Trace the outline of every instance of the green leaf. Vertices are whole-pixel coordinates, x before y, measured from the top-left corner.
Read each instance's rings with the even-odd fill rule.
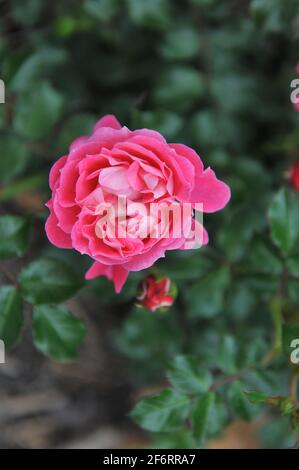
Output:
[[[41,15],[42,11],[45,6],[45,4],[39,0],[12,0],[12,13],[14,20],[22,25],[27,26],[33,26],[37,22]],[[25,16],[24,11],[27,11]]]
[[[194,101],[202,97],[205,91],[203,79],[200,73],[196,70],[190,67],[184,66],[186,67],[181,67],[171,68],[161,74],[154,95],[154,101],[159,107],[164,106],[167,108],[169,107],[176,110],[187,109],[189,106],[194,104]]]
[[[63,153],[67,152],[71,143],[80,135],[90,135],[94,126],[96,122],[96,116],[88,113],[82,113],[73,115],[65,122],[63,127],[59,135],[56,148],[58,153]]]
[[[250,12],[256,24],[267,32],[270,33],[277,33],[288,32],[292,24],[294,18],[298,12],[298,3],[294,0],[290,0],[282,2],[279,0],[252,0],[250,4]]]
[[[229,387],[227,395],[230,405],[232,409],[236,414],[240,418],[246,421],[250,421],[252,419],[254,412],[253,408],[246,398],[242,389],[242,384],[238,381],[234,381]]]
[[[39,188],[46,184],[46,177],[45,172],[41,174],[36,174],[31,176],[25,177],[15,182],[11,183],[0,190],[0,201],[4,201],[6,200],[13,199],[17,196],[27,192],[32,192],[38,188]]]
[[[157,265],[160,272],[174,280],[182,282],[184,281],[191,280],[195,281],[202,277],[214,267],[213,262],[203,254],[202,250],[180,250],[182,251],[170,252],[167,254],[167,258],[159,261]]]
[[[269,210],[269,216],[271,227],[272,240],[284,254],[289,253],[295,246],[299,239],[299,200],[298,195],[294,192],[292,192],[282,189],[275,196]]]
[[[189,26],[183,26],[177,28],[173,31],[168,32],[165,37],[165,39],[160,48],[162,54],[166,59],[175,60],[190,59],[194,57],[198,54],[199,50],[199,38],[198,34],[196,30]]]
[[[260,226],[260,214],[252,204],[242,204],[227,213],[227,218],[218,235],[218,242],[228,258],[233,261],[238,261],[243,257],[248,258],[249,244],[254,234]]]
[[[142,399],[131,412],[130,415],[132,419],[144,429],[152,432],[156,432],[172,430],[178,428],[186,417],[190,406],[190,399],[184,395],[177,392],[171,389],[165,389],[158,395],[157,395]]]
[[[269,449],[290,449],[295,447],[296,438],[292,432],[290,432],[290,421],[288,417],[281,416],[277,416],[277,412],[276,414],[269,415],[269,418],[259,431],[259,435],[261,438],[263,443],[263,447]]]
[[[193,431],[195,439],[199,442],[200,446],[208,436],[212,425],[212,422],[215,416],[215,408],[216,394],[213,392],[209,392],[200,397],[196,404],[192,417]]]
[[[15,287],[11,286],[2,286],[0,289],[0,339],[4,341],[5,347],[6,349],[10,349],[16,342],[20,334],[23,324],[23,309],[21,296],[19,292]]]
[[[257,100],[256,96],[257,90],[257,83],[254,77],[247,74],[244,75],[239,72],[239,74],[235,74],[229,72],[229,73],[218,76],[211,80],[211,90],[213,98],[221,108],[221,113],[237,113],[251,110],[256,104]]]
[[[38,87],[34,86],[31,90],[19,96],[16,107],[14,119],[14,128],[19,134],[30,139],[40,139],[48,134],[61,117],[63,109],[63,98],[48,82],[41,82]]]
[[[24,60],[13,78],[11,85],[11,90],[19,92],[24,92],[34,86],[32,85],[40,86],[39,82],[42,77],[53,68],[64,63],[67,58],[66,50],[60,48],[50,47],[40,47],[42,48],[35,52]]]
[[[36,304],[58,303],[67,299],[74,295],[84,284],[82,277],[67,264],[60,260],[48,258],[43,258],[33,262],[23,269],[19,276],[19,280],[21,284],[22,292],[27,301]]]
[[[169,139],[174,138],[177,134],[183,127],[183,121],[181,117],[177,114],[169,111],[163,110],[159,110],[155,111],[146,111],[138,114],[136,118],[136,127],[144,127],[156,130],[162,133],[162,135]]]
[[[212,378],[210,373],[207,370],[198,368],[198,363],[195,357],[180,355],[175,358],[173,362],[172,367],[168,370],[167,377],[172,386],[176,388],[180,392],[188,394],[199,393],[206,392],[209,388],[212,382]]]
[[[85,0],[84,4],[84,8],[87,13],[94,18],[103,22],[108,22],[112,20],[119,11],[120,4],[120,0]]]
[[[292,363],[297,364],[299,363],[299,325],[284,324],[282,328],[282,348],[285,355]]]
[[[219,367],[223,372],[228,374],[232,374],[236,372],[236,364],[238,349],[236,339],[232,336],[226,334],[222,334],[220,340],[219,344],[219,348],[217,351],[217,357],[216,361],[217,367]]]
[[[136,23],[137,25],[161,29],[165,29],[169,24],[169,0],[127,0],[128,3],[129,15],[133,23]]]
[[[192,134],[195,141],[199,146],[203,145],[210,149],[213,149],[227,145],[232,143],[235,138],[236,124],[232,118],[225,115],[220,115],[216,112],[204,109],[203,109],[193,114],[191,125]]]
[[[203,317],[210,318],[218,314],[223,306],[223,297],[230,280],[230,273],[228,267],[222,267],[218,269],[207,274],[207,275],[191,286],[186,294],[186,298],[189,308],[190,315],[193,317]]]
[[[139,308],[135,308],[123,323],[121,328],[115,336],[115,339],[118,349],[124,354],[140,365],[139,372],[146,377],[151,376],[155,377],[159,374],[164,374],[166,367],[181,347],[183,339],[182,331],[179,325],[173,321],[172,313],[165,315],[154,315],[147,310]],[[118,301],[114,293],[109,302],[110,306],[114,304]],[[106,301],[106,294],[103,290],[102,298]],[[148,364],[146,370],[143,367],[144,362]],[[104,285],[109,284],[104,281]],[[133,295],[136,295],[136,290]],[[163,343],[163,348],[160,347]]]
[[[282,263],[278,258],[273,252],[270,247],[266,245],[263,241],[259,240],[255,241],[255,239],[251,246],[249,257],[249,264],[250,268],[257,272],[264,273],[270,273],[274,275],[279,275],[282,271],[283,268]]]
[[[72,17],[74,16],[64,15],[66,16],[61,16],[57,17],[55,22],[54,24],[54,28],[56,35],[62,38],[66,38],[66,37],[70,36],[79,30],[80,30],[80,21],[77,20],[79,19]]]
[[[220,3],[216,0],[191,0],[191,3],[202,8],[208,8],[212,7],[215,3]]]
[[[33,337],[36,347],[42,352],[55,360],[62,362],[71,360],[77,357],[78,353],[78,349],[86,333],[86,329],[84,324],[80,319],[76,317],[68,310],[61,306],[55,306],[43,305],[34,307],[33,314]]]
[[[0,179],[1,183],[8,183],[23,171],[25,167],[26,163],[28,159],[28,151],[26,148],[25,144],[20,141],[14,136],[2,136],[0,143]]]
[[[238,319],[243,319],[248,316],[252,309],[256,301],[255,295],[250,287],[245,281],[239,283],[235,281],[234,287],[234,291],[230,291],[229,294],[227,304],[227,311],[234,317]]]
[[[18,256],[22,256],[26,251],[28,247],[29,242],[30,230],[30,222],[28,218],[19,216],[5,215],[0,217],[0,258],[4,258]]]
[[[292,301],[295,304],[299,304],[299,280],[297,279],[289,279],[287,286],[288,293],[289,297]]]
[[[6,121],[4,107],[2,106],[0,106],[0,128],[1,130],[5,128],[5,119]]]
[[[289,272],[295,276],[299,277],[299,253],[297,253],[287,260],[287,265]]]
[[[245,391],[243,392],[246,398],[251,402],[255,404],[265,403],[267,401],[268,397],[267,395],[261,392],[253,391]]]

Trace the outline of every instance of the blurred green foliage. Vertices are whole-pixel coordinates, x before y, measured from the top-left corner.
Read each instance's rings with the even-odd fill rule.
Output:
[[[290,102],[290,80],[294,78],[299,46],[299,13],[297,0],[97,0],[46,2],[39,0],[14,0],[1,4],[0,73],[6,85],[6,104],[0,106],[0,199],[3,208],[0,220],[0,257],[22,256],[28,247],[30,231],[29,220],[14,201],[29,190],[45,201],[49,195],[45,180],[51,164],[66,151],[71,140],[90,131],[95,120],[106,113],[115,113],[121,122],[131,128],[148,127],[161,131],[167,139],[193,146],[202,157],[206,166],[211,165],[232,188],[232,201],[222,213],[209,216],[205,222],[210,233],[210,245],[198,251],[171,253],[155,267],[160,274],[167,275],[179,286],[177,303],[166,313],[154,313],[132,307],[138,284],[146,273],[132,274],[122,293],[116,297],[108,280],[98,279],[87,284],[82,295],[93,294],[99,305],[116,315],[123,311],[122,325],[112,336],[116,345],[130,360],[130,374],[133,385],[161,383],[161,392],[139,402],[130,415],[143,428],[153,433],[153,446],[170,448],[204,446],[206,440],[219,434],[234,419],[250,420],[267,409],[267,422],[260,435],[266,447],[292,446],[296,438],[293,430],[299,428],[296,389],[298,367],[290,363],[290,341],[299,335],[299,194],[289,188],[284,174],[299,155],[299,116]],[[30,209],[39,252],[38,258],[23,269],[15,286],[1,286],[0,291],[0,337],[13,347],[23,325],[22,298],[34,305],[32,323],[34,341],[38,349],[56,360],[69,360],[75,358],[84,335],[83,323],[63,306],[58,305],[83,287],[83,272],[89,262],[85,258],[48,247],[42,224],[47,212]]]

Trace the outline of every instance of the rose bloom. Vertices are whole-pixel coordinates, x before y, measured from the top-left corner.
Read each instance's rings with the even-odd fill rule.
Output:
[[[127,278],[130,271],[138,271],[150,267],[169,250],[188,248],[185,232],[179,237],[174,235],[174,221],[169,223],[167,236],[157,237],[150,233],[140,233],[140,228],[145,222],[138,211],[129,209],[124,220],[117,211],[117,202],[119,197],[125,198],[129,208],[136,203],[142,203],[146,208],[152,203],[161,205],[173,202],[180,205],[201,203],[203,212],[214,212],[223,208],[230,199],[230,189],[226,184],[218,179],[210,167],[205,169],[201,160],[197,153],[185,145],[168,143],[160,133],[148,129],[130,130],[126,127],[122,127],[114,116],[108,115],[98,121],[91,135],[80,137],[71,144],[68,154],[60,158],[53,166],[50,173],[50,187],[53,195],[47,204],[50,211],[46,224],[46,232],[49,239],[55,246],[62,248],[72,248],[92,258],[94,262],[86,274],[86,279],[91,279],[103,275],[114,282],[116,293],[120,291]],[[113,233],[109,219],[103,224],[103,214],[100,214],[99,206],[115,206],[116,216],[122,221],[118,230]],[[192,212],[187,223],[190,230],[200,223],[192,219]],[[202,227],[202,244],[208,243],[208,235]]]
[[[169,278],[156,279],[153,275],[149,275],[142,284],[141,293],[137,298],[138,302],[138,306],[144,307],[152,311],[155,311],[159,309],[170,307],[174,303],[175,297],[172,291],[174,290],[171,283]]]
[[[296,162],[295,162],[289,171],[288,175],[290,183],[293,188],[297,190],[299,189],[299,161],[298,161]]]

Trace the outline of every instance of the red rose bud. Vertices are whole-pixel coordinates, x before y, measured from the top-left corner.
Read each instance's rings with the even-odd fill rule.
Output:
[[[165,309],[173,304],[175,299],[176,293],[176,288],[174,284],[167,277],[159,279],[154,277],[155,276],[149,275],[143,282],[141,288],[141,293],[137,298],[138,302],[138,306],[144,307],[152,311],[155,311],[159,309]]]
[[[289,175],[288,174],[290,182],[290,183],[293,188],[297,190],[299,189],[299,161],[295,162],[291,169],[290,168]]]

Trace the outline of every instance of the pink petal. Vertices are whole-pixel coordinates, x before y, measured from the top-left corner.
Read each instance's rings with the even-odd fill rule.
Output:
[[[83,144],[87,142],[89,138],[88,136],[82,136],[77,138],[71,143],[71,144],[69,148],[71,152],[72,151],[75,150]]]
[[[113,281],[116,293],[120,292],[129,274],[129,272],[121,266],[118,265],[114,266],[110,266],[102,264],[96,261],[87,272],[84,277],[88,280],[104,275],[110,280]]]
[[[149,189],[154,189],[157,185],[159,181],[158,177],[154,175],[149,174],[145,174],[144,177],[143,177],[146,184]]]
[[[157,131],[145,128],[141,129],[139,129],[135,131],[134,132],[135,135],[142,135],[157,139],[165,143],[166,143],[166,141],[164,137]]]
[[[95,131],[101,127],[110,127],[114,129],[121,129],[122,126],[121,126],[119,122],[114,115],[106,115],[100,119],[95,125],[94,130]]]
[[[46,222],[45,228],[47,236],[50,242],[54,245],[59,248],[72,248],[72,243],[70,235],[65,233],[59,226],[58,228],[58,220],[54,212],[52,210]]]
[[[132,188],[137,191],[141,191],[143,189],[144,185],[139,175],[140,166],[138,162],[139,161],[134,161],[129,167],[126,174],[127,176],[128,181]]]
[[[59,202],[59,196],[57,193],[55,198],[54,196],[53,204],[53,208],[58,220],[59,226],[61,229],[67,233],[71,233],[71,231],[73,227],[77,220],[77,215],[79,214],[80,208],[76,206],[70,207],[62,207]]]
[[[167,248],[160,243],[152,247],[149,251],[141,253],[140,255],[131,256],[131,260],[125,263],[125,268],[131,271],[139,271],[150,267],[160,258],[165,256],[165,251]]]
[[[165,162],[169,169],[173,170],[174,184],[174,193],[179,200],[184,201],[189,200],[190,195],[194,182],[194,167],[187,158],[176,159],[175,151],[166,144],[156,139],[139,135],[128,141],[136,143],[143,149],[143,155],[146,150],[154,154],[158,158],[160,162]]]
[[[200,157],[199,156],[194,150],[187,146],[183,144],[169,144],[170,147],[173,148],[180,157],[184,157],[188,159],[193,165],[195,170],[195,175],[196,177],[202,174],[204,167]]]
[[[193,219],[192,222],[192,233],[190,232],[189,238],[185,240],[185,243],[181,246],[180,250],[186,250],[190,249],[199,248],[200,246],[204,246],[208,244],[209,240],[208,232],[206,230],[197,220]]]
[[[214,212],[220,210],[225,207],[229,200],[231,195],[229,187],[223,182],[217,179],[216,175],[211,168],[207,168],[202,174],[202,175],[196,178],[194,191],[192,193],[192,198],[191,202],[196,203],[203,203],[203,212]]]
[[[99,178],[99,183],[110,190],[116,191],[116,195],[120,190],[127,190],[129,185],[126,176],[126,169],[120,166],[116,167],[112,167],[104,168],[101,172]]]
[[[54,163],[50,171],[49,180],[49,185],[51,190],[55,189],[55,187],[60,177],[60,172],[61,170],[64,166],[66,162],[67,158],[67,156],[64,156],[62,157]]]
[[[79,175],[78,172],[78,165],[76,161],[68,161],[64,167],[61,171],[60,182],[59,188],[56,190],[59,195],[59,201],[61,206],[66,207],[71,207],[75,205],[75,201],[76,193],[75,194],[77,180]]]
[[[88,247],[88,241],[84,236],[82,232],[81,222],[78,220],[74,226],[71,233],[72,245],[73,249],[74,248],[82,254],[89,254]]]

